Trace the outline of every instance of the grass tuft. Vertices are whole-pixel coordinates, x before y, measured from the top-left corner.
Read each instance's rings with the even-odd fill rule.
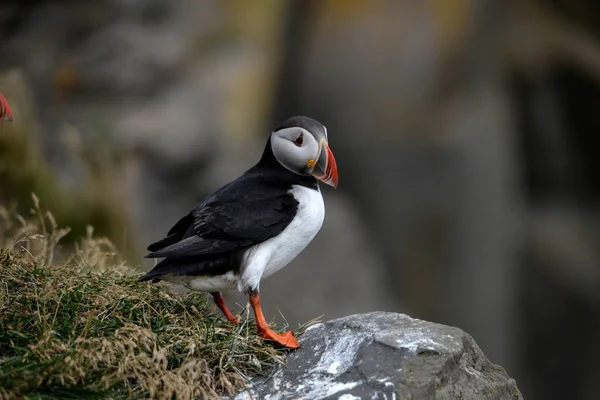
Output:
[[[153,285],[135,282],[140,275],[125,266],[108,240],[94,237],[92,229],[79,241],[72,254],[60,254],[59,241],[68,231],[57,227],[51,215],[41,210],[36,197],[29,221],[0,207],[0,343],[0,399],[27,398],[50,399],[95,398],[216,398],[223,393],[234,394],[245,387],[246,377],[263,374],[281,360],[282,352],[256,336],[254,326],[245,321],[236,327],[221,319],[204,295],[188,294],[179,297],[168,293],[163,284]]]

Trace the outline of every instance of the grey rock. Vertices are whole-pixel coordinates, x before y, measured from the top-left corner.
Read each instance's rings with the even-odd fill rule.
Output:
[[[480,400],[523,399],[515,383],[502,368],[490,362],[478,347],[473,338],[460,329],[411,318],[403,314],[380,312],[373,312],[345,317],[310,327],[300,340],[302,348],[290,354],[283,365],[278,366],[269,377],[253,382],[250,391],[239,394],[236,400],[251,399],[277,400],[292,399],[338,399],[342,400],[359,399],[440,399],[475,399]]]

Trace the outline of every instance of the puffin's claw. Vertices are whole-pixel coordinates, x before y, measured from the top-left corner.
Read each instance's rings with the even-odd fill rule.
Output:
[[[292,334],[291,332],[286,332],[282,334],[278,334],[270,329],[264,317],[260,304],[260,297],[257,291],[252,291],[249,296],[251,304],[254,310],[258,333],[262,337],[275,342],[284,347],[292,349],[300,348],[300,346],[296,338]]]
[[[218,307],[223,313],[226,318],[231,322],[235,324],[239,324],[240,322],[229,310],[226,305],[223,295],[219,292],[212,292],[211,294],[213,297],[215,303]]]
[[[282,346],[288,348],[292,349],[296,349],[300,347],[298,340],[294,337],[292,333],[288,331],[282,334],[278,334],[273,331],[269,329],[269,330],[258,333],[264,338],[273,341]]]

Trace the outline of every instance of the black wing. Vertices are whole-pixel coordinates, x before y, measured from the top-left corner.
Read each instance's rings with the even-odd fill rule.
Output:
[[[193,216],[191,212],[179,220],[168,232],[166,237],[154,243],[150,244],[147,248],[147,250],[152,251],[156,251],[164,248],[168,246],[176,243],[182,240],[184,236],[193,227]]]
[[[244,176],[224,187],[197,205],[194,210],[179,221],[168,233],[167,237],[149,246],[150,253],[146,258],[160,258],[164,257],[177,258],[221,254],[247,248],[276,236],[284,230],[296,214],[298,202],[284,185],[268,185],[265,180],[249,175]]]

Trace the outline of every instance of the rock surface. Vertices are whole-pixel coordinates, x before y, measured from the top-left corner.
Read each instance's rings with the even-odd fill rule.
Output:
[[[523,399],[515,383],[502,368],[490,362],[478,347],[473,338],[460,329],[411,318],[407,315],[382,312],[374,312],[349,316],[313,326],[300,339],[302,348],[288,356],[285,365],[278,366],[269,377],[253,383],[250,391],[238,395],[235,400],[250,399],[278,400],[291,399],[337,399],[341,400],[364,399],[441,399],[478,399]]]

